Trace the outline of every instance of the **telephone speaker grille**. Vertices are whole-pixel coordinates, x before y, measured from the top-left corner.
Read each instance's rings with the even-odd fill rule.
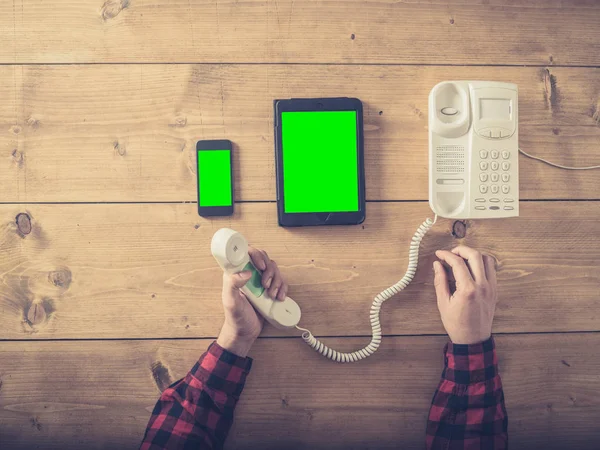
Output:
[[[448,145],[436,147],[436,171],[439,173],[463,173],[465,170],[465,155],[464,146]]]

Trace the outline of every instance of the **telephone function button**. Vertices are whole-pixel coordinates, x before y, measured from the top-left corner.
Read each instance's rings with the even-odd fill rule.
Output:
[[[459,113],[458,109],[451,107],[445,107],[441,109],[441,113],[445,115],[455,115]]]
[[[481,173],[479,176],[480,181],[482,182],[486,182],[488,179],[488,174],[486,173]]]
[[[487,201],[484,199],[486,198],[477,198],[476,197],[475,202],[479,202],[479,203]]]
[[[480,193],[484,194],[487,193],[488,189],[488,186],[484,185],[480,185],[479,187]]]
[[[502,162],[502,170],[506,171],[510,170],[510,163],[508,162]]]
[[[437,179],[436,182],[437,184],[448,185],[460,185],[464,184],[464,179]]]
[[[478,210],[484,210],[487,208],[484,206],[477,205],[476,207],[475,205],[475,209]]]
[[[505,161],[506,160],[510,158],[510,152],[506,150],[503,150],[502,153],[502,157]]]
[[[480,163],[480,169],[483,170],[487,170],[489,165],[487,162],[483,161],[481,162]]]
[[[497,206],[493,205],[495,206],[490,206],[489,209],[492,210],[499,210],[500,208],[501,207]]]
[[[514,207],[510,206],[504,206],[504,208],[502,209],[507,210],[514,210]]]
[[[492,185],[490,189],[491,191],[491,193],[495,194],[499,192],[499,189],[498,185]]]
[[[486,159],[488,156],[488,151],[483,149],[481,151],[480,149],[479,155],[480,153],[480,158],[482,159]]]
[[[493,161],[490,166],[491,168],[491,170],[498,170],[499,166],[499,163],[495,161]]]
[[[506,183],[510,181],[510,175],[507,173],[503,173],[502,176],[502,181]]]
[[[510,189],[508,185],[503,185],[502,188],[502,193],[504,194],[508,194],[510,191]]]
[[[504,201],[506,203],[510,203],[514,202],[514,199],[512,198],[504,198],[503,202]]]
[[[497,173],[492,173],[491,176],[491,181],[494,182],[498,182],[499,178],[499,174]]]
[[[494,159],[498,159],[499,155],[499,152],[496,150],[492,150],[490,153],[491,158]]]
[[[499,203],[500,201],[500,199],[498,198],[490,198],[489,201],[493,203]]]

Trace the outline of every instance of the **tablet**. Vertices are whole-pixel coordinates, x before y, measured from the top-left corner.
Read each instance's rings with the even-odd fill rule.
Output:
[[[278,219],[281,226],[334,225],[361,224],[365,218],[365,203],[363,131],[362,103],[356,98],[323,98],[317,99],[274,100],[275,150],[276,158]]]

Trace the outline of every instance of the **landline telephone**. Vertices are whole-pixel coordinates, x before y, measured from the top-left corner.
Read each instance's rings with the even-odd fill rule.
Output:
[[[438,215],[449,218],[490,218],[519,216],[518,123],[518,90],[516,84],[495,82],[469,81],[446,81],[435,86],[429,96],[429,202],[432,210]]]
[[[337,352],[316,339],[309,330],[298,326],[301,316],[301,310],[295,301],[288,297],[282,302],[272,300],[261,285],[261,272],[249,261],[247,241],[241,234],[226,228],[216,231],[211,243],[211,251],[221,268],[230,274],[250,269],[252,277],[242,290],[254,307],[269,323],[280,329],[297,329],[303,331],[302,338],[315,350],[330,359],[339,362],[353,362],[366,358],[375,352],[381,343],[382,333],[379,317],[382,304],[387,300],[404,289],[413,279],[417,268],[420,242],[439,216],[447,218],[492,218],[519,216],[518,152],[559,168],[580,170],[600,168],[600,166],[580,167],[562,166],[528,154],[518,147],[518,89],[516,84],[478,81],[446,81],[435,86],[429,94],[429,204],[435,215],[434,219],[426,219],[419,227],[411,240],[408,267],[402,279],[376,296],[370,310],[372,338],[368,345],[355,352]]]

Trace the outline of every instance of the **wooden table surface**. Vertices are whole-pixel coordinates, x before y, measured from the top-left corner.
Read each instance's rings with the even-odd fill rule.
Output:
[[[380,0],[280,1],[122,0],[17,0],[0,2],[0,445],[4,449],[136,449],[160,389],[184,375],[220,330],[220,272],[208,250],[213,231],[222,226],[234,227],[278,261],[303,312],[302,324],[342,351],[360,348],[369,340],[368,310],[373,296],[404,274],[410,237],[430,212],[427,202],[427,95],[435,83],[449,79],[486,79],[518,83],[520,94],[520,146],[527,151],[565,165],[600,165],[600,3],[596,0]],[[434,298],[431,267],[434,250],[462,243],[480,248],[498,258],[500,300],[494,325],[507,404],[511,449],[598,449],[600,438],[600,171],[564,171],[521,157],[521,218],[456,222],[442,218],[423,241],[418,273],[410,287],[383,307],[384,340],[379,352],[363,362],[342,366],[318,356],[294,334],[267,328],[251,352],[256,361],[240,403],[228,449],[335,449],[422,448],[429,403],[441,372],[445,337]],[[364,101],[367,218],[362,226],[285,229],[277,227],[272,122],[273,98],[353,95]],[[203,219],[196,212],[195,140],[226,137],[235,143],[236,212],[232,218]]]

